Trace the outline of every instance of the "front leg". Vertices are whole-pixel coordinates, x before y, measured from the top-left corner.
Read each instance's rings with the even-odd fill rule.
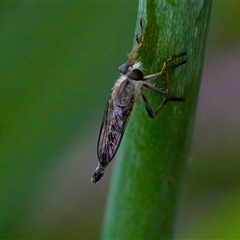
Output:
[[[160,76],[165,72],[169,72],[178,67],[181,65],[185,64],[186,63],[186,59],[176,65],[172,67],[168,68],[168,64],[173,61],[180,57],[188,55],[184,52],[176,55],[174,55],[170,58],[165,61],[163,65],[161,70],[158,72],[154,74],[148,75],[143,78],[143,81],[148,81],[153,80]]]
[[[140,21],[140,25],[141,31],[138,35],[137,33],[136,40],[138,44],[132,49],[132,50],[128,55],[128,62],[132,62],[131,63],[136,61],[140,55],[140,50],[142,46],[144,39],[144,28],[143,23],[144,25],[144,21],[142,18]]]

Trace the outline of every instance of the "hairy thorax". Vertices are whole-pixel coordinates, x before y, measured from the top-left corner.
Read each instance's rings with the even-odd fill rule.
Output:
[[[122,76],[116,83],[112,91],[112,98],[115,103],[119,106],[124,107],[133,103],[140,93],[140,89],[142,84],[142,81],[134,81],[130,79],[129,80],[126,76]]]

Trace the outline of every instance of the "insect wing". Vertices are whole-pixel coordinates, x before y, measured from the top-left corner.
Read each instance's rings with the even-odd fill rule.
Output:
[[[98,141],[97,152],[100,164],[105,167],[106,167],[113,158],[115,155],[121,142],[123,135],[127,125],[130,114],[132,109],[132,105],[127,108],[123,108],[115,105],[111,97],[112,96],[110,96],[107,103],[103,117]]]

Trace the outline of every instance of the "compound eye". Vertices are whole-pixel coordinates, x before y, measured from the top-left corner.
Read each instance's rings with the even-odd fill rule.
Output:
[[[130,64],[129,63],[125,63],[121,65],[121,66],[117,69],[121,72],[119,73],[126,74],[130,66]]]
[[[133,69],[128,75],[129,78],[133,80],[143,80],[143,76],[144,78],[142,71],[138,69]]]

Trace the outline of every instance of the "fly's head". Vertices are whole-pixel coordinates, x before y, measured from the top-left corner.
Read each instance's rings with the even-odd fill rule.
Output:
[[[144,76],[142,71],[141,70],[141,63],[139,62],[131,62],[129,61],[121,65],[118,69],[121,74],[126,76],[128,78],[132,80],[138,81],[143,80]]]

